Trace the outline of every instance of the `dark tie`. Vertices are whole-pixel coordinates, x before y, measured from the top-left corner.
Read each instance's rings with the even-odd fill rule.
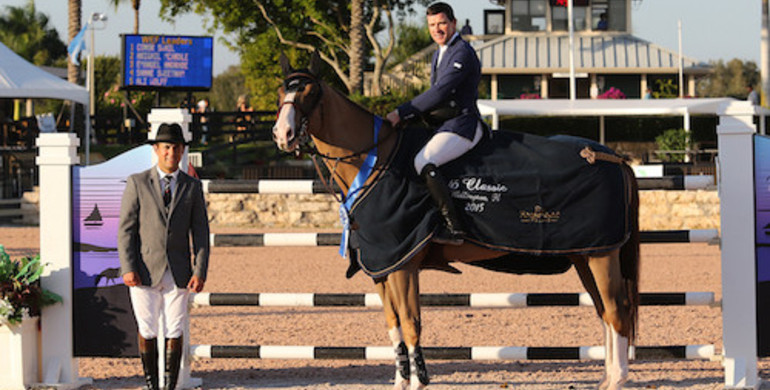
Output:
[[[168,208],[172,198],[171,189],[171,183],[172,175],[166,175],[163,179],[163,195],[164,205],[167,209]]]

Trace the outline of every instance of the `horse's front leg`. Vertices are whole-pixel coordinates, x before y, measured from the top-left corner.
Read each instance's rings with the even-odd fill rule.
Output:
[[[424,256],[418,255],[400,269],[389,274],[386,281],[386,290],[389,294],[391,302],[396,311],[401,327],[403,339],[407,348],[409,360],[410,390],[417,390],[423,389],[430,383],[420,343],[421,326],[420,317],[419,288],[419,266]]]
[[[407,348],[403,338],[396,309],[390,297],[390,292],[384,279],[376,282],[377,291],[382,301],[388,329],[388,334],[394,348],[396,370],[393,390],[407,390],[409,386],[409,361]]]

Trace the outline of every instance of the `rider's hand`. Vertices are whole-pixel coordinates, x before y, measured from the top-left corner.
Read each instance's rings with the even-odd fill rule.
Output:
[[[122,276],[125,285],[129,287],[132,287],[137,286],[141,284],[140,278],[136,272],[128,272]]]
[[[188,283],[187,289],[193,292],[197,293],[202,291],[204,286],[204,280],[194,275],[194,277],[193,275]]]
[[[394,128],[400,121],[400,117],[397,110],[395,110],[387,114],[386,118],[391,124]]]

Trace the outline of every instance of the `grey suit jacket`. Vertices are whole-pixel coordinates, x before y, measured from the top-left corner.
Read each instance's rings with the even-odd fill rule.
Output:
[[[149,170],[129,176],[122,199],[118,236],[118,248],[122,274],[137,272],[144,286],[154,286],[159,283],[166,268],[169,267],[176,285],[181,288],[185,288],[193,274],[204,280],[206,279],[209,254],[209,230],[206,206],[200,181],[182,172],[178,176],[172,201],[168,213],[165,209],[156,166]],[[194,258],[191,265],[190,239],[192,239]]]

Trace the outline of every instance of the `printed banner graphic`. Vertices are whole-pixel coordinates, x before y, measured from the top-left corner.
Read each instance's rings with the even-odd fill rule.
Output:
[[[128,289],[123,285],[117,249],[117,236],[121,199],[127,176],[148,169],[152,166],[152,148],[148,144],[131,150],[101,164],[85,167],[73,167],[73,223],[74,251],[73,256],[75,357],[129,357],[138,356],[136,341],[137,331],[129,300]]]

